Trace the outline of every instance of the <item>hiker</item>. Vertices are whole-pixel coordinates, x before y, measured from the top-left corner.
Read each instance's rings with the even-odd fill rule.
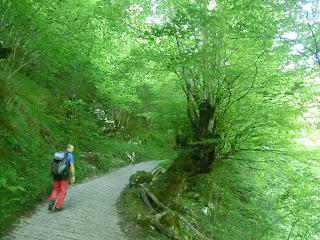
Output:
[[[48,210],[52,210],[59,211],[63,210],[63,203],[68,185],[68,181],[70,172],[71,172],[71,183],[72,185],[75,181],[75,175],[74,158],[73,154],[72,154],[74,150],[74,146],[70,144],[68,144],[66,148],[66,152],[63,152],[64,156],[62,156],[63,160],[65,160],[65,164],[66,166],[62,173],[58,175],[59,174],[54,174],[55,170],[52,170],[53,180],[53,190],[50,199]]]

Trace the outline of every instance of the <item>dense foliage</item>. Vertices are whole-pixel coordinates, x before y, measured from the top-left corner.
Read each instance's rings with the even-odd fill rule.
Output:
[[[47,172],[51,151],[70,141],[77,145],[82,156],[78,166],[80,178],[86,176],[96,169],[103,171],[118,165],[120,158],[132,157],[134,151],[138,159],[174,157],[171,146],[175,139],[177,156],[167,170],[153,185],[153,190],[162,201],[171,206],[178,203],[193,212],[200,227],[206,235],[214,239],[318,239],[320,215],[319,202],[319,101],[320,7],[318,1],[252,1],[136,0],[107,1],[97,0],[61,1],[19,0],[0,0],[0,174],[0,224],[7,224],[46,193],[50,187]],[[189,235],[176,226],[180,235]]]
[[[124,48],[122,56],[112,59],[117,51],[127,44],[116,41],[122,33],[119,28],[123,22],[121,6],[101,2],[79,1],[75,6],[73,1],[23,1],[0,1],[0,160],[0,236],[24,212],[32,209],[51,189],[50,165],[53,152],[64,149],[66,144],[72,142],[76,147],[75,155],[76,161],[76,175],[78,182],[85,177],[133,162],[152,159],[161,159],[173,156],[171,145],[173,135],[169,132],[161,137],[158,133],[159,128],[151,128],[146,120],[149,109],[157,107],[160,111],[167,111],[160,103],[156,103],[155,93],[160,91],[161,85],[148,91],[140,90],[140,97],[134,94],[134,84],[130,90],[118,84],[110,94],[104,82],[115,80],[117,71],[121,77],[120,69],[113,69],[108,61],[116,61],[119,68],[126,59],[127,52]],[[141,104],[144,97],[155,104]]]

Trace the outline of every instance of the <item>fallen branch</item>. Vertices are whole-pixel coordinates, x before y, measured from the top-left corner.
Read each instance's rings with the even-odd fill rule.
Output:
[[[149,212],[149,213],[153,213],[157,215],[153,216],[150,216],[150,219],[149,219],[152,225],[162,234],[166,236],[171,239],[176,240],[181,240],[172,230],[162,224],[161,224],[159,220],[164,213],[162,214],[156,214],[156,212],[154,208],[152,206],[147,196],[146,192],[142,187],[141,191],[141,195],[142,199],[146,206]]]
[[[153,208],[147,197],[146,193],[142,188],[141,193],[141,197],[146,206],[149,213],[156,213],[155,209]]]
[[[169,238],[175,240],[180,240],[182,239],[178,237],[180,236],[178,236],[171,230],[159,222],[160,221],[156,219],[151,217],[151,219],[150,220],[152,225],[161,233],[165,235]]]
[[[205,240],[209,240],[209,238],[208,238],[198,230],[185,218],[180,214],[172,210],[159,201],[155,195],[151,192],[149,190],[145,185],[141,184],[141,187],[146,194],[155,204],[168,212],[170,212],[174,214],[183,222],[189,227],[193,234],[197,236],[201,239]],[[150,202],[149,203],[150,205]]]

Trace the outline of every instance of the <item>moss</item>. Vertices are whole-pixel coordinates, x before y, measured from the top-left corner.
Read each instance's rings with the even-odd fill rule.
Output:
[[[188,167],[191,167],[191,162],[190,155],[186,152],[180,152],[178,156],[172,163],[165,173],[151,185],[151,189],[153,193],[157,196],[160,201],[167,205],[171,205],[178,195],[184,188],[187,180],[190,173]]]
[[[137,185],[145,183],[149,183],[151,182],[153,177],[151,173],[149,172],[143,171],[139,171],[134,174],[130,176],[129,181],[129,186],[139,186]]]
[[[161,216],[160,221],[163,225],[168,226],[173,229],[178,229],[180,227],[180,223],[179,219],[176,215],[171,212],[169,212],[165,213],[165,214]]]

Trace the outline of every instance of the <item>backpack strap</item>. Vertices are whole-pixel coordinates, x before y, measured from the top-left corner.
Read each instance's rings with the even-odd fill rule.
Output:
[[[70,163],[68,161],[68,157],[69,155],[67,154],[71,154],[67,151],[65,151],[65,154],[66,160],[68,164],[69,167]]]

